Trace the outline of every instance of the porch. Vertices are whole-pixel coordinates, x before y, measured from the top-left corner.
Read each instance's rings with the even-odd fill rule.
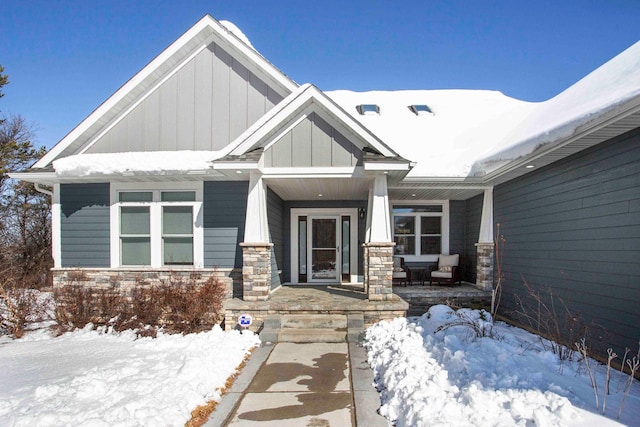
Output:
[[[362,315],[365,328],[381,320],[388,320],[409,315],[422,315],[431,305],[449,303],[464,305],[489,305],[492,292],[479,290],[474,284],[464,282],[454,287],[444,286],[430,286],[412,285],[404,287],[394,287],[389,299],[376,301],[369,300],[362,284],[307,285],[309,284],[284,285],[271,292],[269,299],[262,301],[248,301],[238,298],[228,299],[225,304],[225,330],[236,329],[239,316],[243,314],[249,314],[253,320],[250,330],[260,331],[267,316],[277,315],[327,314],[346,315]]]

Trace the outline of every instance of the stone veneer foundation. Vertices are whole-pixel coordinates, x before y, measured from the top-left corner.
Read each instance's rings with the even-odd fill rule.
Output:
[[[384,301],[392,299],[393,251],[395,246],[395,242],[373,242],[363,244],[364,252],[364,279],[369,301]]]
[[[477,288],[484,291],[489,291],[493,289],[494,252],[494,243],[476,243],[477,251],[477,260],[476,283]]]
[[[100,268],[54,268],[52,271],[54,288],[59,288],[68,285],[82,285],[96,289],[115,290],[126,293],[136,286],[145,285],[156,285],[173,281],[195,280],[197,282],[204,282],[212,276],[217,278],[220,282],[225,284],[227,297],[231,298],[233,294],[233,289],[240,284],[241,276],[239,269],[220,268],[206,269],[181,268],[173,269],[125,268],[108,269]]]
[[[240,243],[243,253],[243,261],[242,278],[243,286],[242,299],[245,301],[264,301],[269,298],[271,278],[271,253],[272,243]]]

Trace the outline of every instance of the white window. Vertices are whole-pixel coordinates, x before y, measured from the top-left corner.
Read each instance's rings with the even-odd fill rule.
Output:
[[[396,245],[394,250],[395,255],[403,256],[409,260],[434,260],[440,253],[448,253],[449,240],[448,231],[448,202],[425,204],[394,204],[392,209],[393,219],[393,232]]]
[[[139,266],[148,267],[171,267],[192,266],[201,267],[203,258],[201,217],[202,193],[200,183],[199,188],[172,188],[164,190],[137,188],[122,185],[113,190],[112,196],[115,200],[112,204],[112,266],[117,267]]]

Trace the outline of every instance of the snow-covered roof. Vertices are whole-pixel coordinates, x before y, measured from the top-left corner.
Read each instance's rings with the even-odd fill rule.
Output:
[[[222,153],[215,151],[160,151],[156,152],[138,152],[81,154],[58,159],[53,162],[53,166],[57,175],[79,177],[95,175],[108,175],[145,172],[150,173],[200,171],[210,169],[212,161],[221,157]]]
[[[354,92],[341,90],[326,92],[328,96],[403,157],[417,163],[407,177],[466,177],[476,161],[489,153],[505,135],[535,108],[534,104],[513,99],[495,91],[465,90],[431,90]],[[359,114],[356,107],[362,104],[376,104],[380,110],[378,114]],[[434,114],[415,114],[409,106],[426,104]]]
[[[484,176],[507,163],[528,155],[544,147],[561,142],[580,130],[596,124],[620,110],[626,110],[640,103],[640,41],[558,95],[544,102],[532,103],[514,99],[495,91],[461,90],[376,91],[370,92],[332,91],[325,93],[402,156],[417,163],[408,176],[415,178]],[[380,108],[377,114],[358,114],[357,106],[373,104]],[[417,113],[411,110],[410,105],[427,105],[433,114]]]

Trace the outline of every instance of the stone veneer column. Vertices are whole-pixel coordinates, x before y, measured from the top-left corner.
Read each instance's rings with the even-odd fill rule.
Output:
[[[243,267],[242,271],[243,289],[243,294],[242,299],[246,301],[263,301],[269,299],[271,276],[271,251],[272,243],[240,243],[243,253]]]
[[[393,263],[393,251],[395,246],[395,242],[371,242],[364,244],[365,285],[368,289],[368,299],[371,301],[379,301],[390,300],[393,298],[392,289]]]
[[[490,242],[482,242],[480,243],[476,243],[477,251],[477,269],[476,286],[481,290],[489,291],[493,289],[494,252],[494,243]]]

